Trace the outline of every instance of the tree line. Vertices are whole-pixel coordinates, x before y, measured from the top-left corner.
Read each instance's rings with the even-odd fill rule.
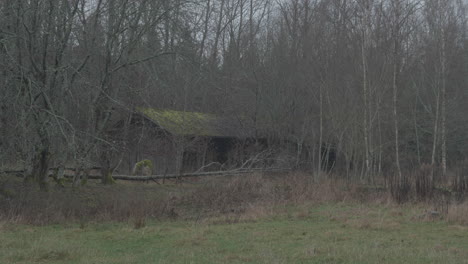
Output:
[[[258,134],[271,140],[293,142],[297,147],[297,157],[308,151],[316,174],[324,170],[323,149],[333,150],[340,160],[333,169],[339,174],[354,179],[373,181],[378,175],[392,174],[402,183],[408,171],[427,163],[433,168],[428,177],[445,176],[466,157],[468,148],[468,31],[467,1],[462,0],[212,0],[2,0],[0,4],[0,131],[1,165],[21,164],[28,169],[26,175],[44,187],[47,181],[49,167],[72,162],[82,168],[96,164],[101,167],[102,182],[109,183],[127,142],[115,138],[109,131],[112,117],[118,112],[124,114],[124,127],[128,126],[135,107],[145,105],[158,108],[213,113],[221,115],[246,117],[254,123]]]

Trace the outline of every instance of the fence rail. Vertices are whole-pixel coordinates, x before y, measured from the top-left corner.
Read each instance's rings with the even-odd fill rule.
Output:
[[[274,173],[291,171],[291,168],[256,168],[252,169],[237,169],[226,171],[200,172],[193,173],[171,174],[165,174],[146,176],[120,175],[115,175],[111,176],[116,180],[135,181],[146,181],[168,179],[175,179],[195,177],[216,176],[229,176],[245,174],[254,173],[262,173],[269,172]],[[8,171],[2,171],[2,173],[10,174],[14,174],[19,177],[23,176],[25,170],[12,170]],[[101,179],[101,175],[91,174],[86,176],[89,179]],[[76,176],[75,174],[64,173],[64,177],[68,178],[72,178]],[[49,177],[53,177],[53,167],[49,173]],[[76,169],[70,168],[66,168],[66,170],[74,170]],[[94,169],[100,169],[98,168],[91,168]]]

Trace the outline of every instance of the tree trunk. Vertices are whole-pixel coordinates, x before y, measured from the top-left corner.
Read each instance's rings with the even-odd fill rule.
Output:
[[[442,177],[445,178],[447,169],[447,157],[446,134],[446,52],[445,43],[444,30],[442,30],[441,64],[441,75],[442,81],[441,79],[442,84],[441,91],[441,139],[442,162],[441,163],[442,169]]]
[[[440,94],[441,93],[437,92],[436,103],[436,114],[434,123],[433,138],[432,146],[431,165],[432,169],[430,177],[430,181],[433,182],[434,178],[435,159],[436,155],[437,143],[439,127],[439,117],[440,109],[439,111],[440,101]]]
[[[369,20],[370,12],[368,2],[363,10],[364,14],[362,28],[361,58],[362,60],[362,72],[363,78],[362,82],[363,88],[364,111],[363,118],[364,129],[363,130],[364,134],[365,156],[365,166],[366,164],[364,175],[363,175],[366,181],[369,181],[371,172],[371,168],[373,161],[371,155],[371,141],[370,137],[371,125],[371,96],[368,85],[368,77],[367,54],[368,32]]]
[[[112,177],[113,171],[110,167],[105,167],[101,168],[101,183],[105,185],[114,184],[115,182],[114,178]]]
[[[47,183],[48,178],[49,164],[51,156],[49,149],[49,147],[48,146],[43,148],[38,151],[33,159],[33,163],[32,174],[31,176],[34,181],[38,183],[41,190],[46,191],[48,186]]]
[[[319,136],[318,155],[318,162],[316,180],[319,178],[322,170],[322,154],[323,134],[323,103],[322,86],[320,83],[319,88]]]
[[[112,184],[116,183],[112,176],[114,170],[115,169],[110,166],[111,163],[109,155],[105,149],[104,149],[101,155],[101,183],[105,185]]]
[[[397,62],[398,58],[397,59],[398,53],[397,48],[398,46],[397,41],[395,38],[394,56],[394,60],[393,79],[392,83],[393,91],[393,106],[394,128],[394,134],[395,160],[396,166],[399,182],[401,185],[403,182],[402,174],[401,170],[399,154],[399,130],[398,123],[397,102],[398,88],[397,84],[399,67]]]
[[[200,47],[199,56],[199,60],[202,61],[203,56],[205,48],[205,43],[207,38],[209,26],[209,22],[211,10],[211,0],[208,0],[205,9],[206,14],[205,12],[204,28],[201,42]]]
[[[369,126],[368,121],[369,111],[368,113],[369,105],[368,91],[367,82],[367,73],[366,50],[365,46],[366,40],[366,33],[363,33],[363,39],[361,49],[362,49],[361,53],[362,57],[363,88],[364,110],[363,120],[364,126],[363,132],[364,137],[365,153],[365,160],[366,168],[364,176],[367,180],[370,172],[370,161],[369,152],[370,154],[369,147],[370,149],[369,142]]]
[[[400,53],[401,29],[400,18],[401,4],[399,0],[395,0],[393,4],[394,11],[393,24],[393,69],[392,84],[393,98],[392,103],[394,124],[394,136],[395,158],[395,163],[397,171],[398,181],[398,185],[402,186],[404,182],[403,176],[401,170],[399,152],[399,135],[398,114],[397,110],[398,94],[398,81],[400,69]]]

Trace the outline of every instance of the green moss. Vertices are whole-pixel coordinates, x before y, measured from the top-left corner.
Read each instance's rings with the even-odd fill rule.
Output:
[[[218,119],[216,115],[194,112],[188,112],[169,110],[162,110],[150,108],[142,108],[140,107],[135,109],[165,129],[175,134],[184,135],[214,136],[219,136],[219,132],[211,125]]]
[[[9,199],[9,198],[13,198],[15,195],[14,191],[9,189],[0,188],[0,196],[2,196]]]
[[[64,177],[60,178],[59,179],[58,174],[59,170],[57,169],[55,169],[53,174],[52,177],[55,182],[57,186],[64,187],[65,185],[66,179]]]
[[[54,178],[55,181],[57,185],[61,187],[65,187],[65,185],[66,179],[64,178]]]
[[[146,159],[141,161],[140,161],[135,164],[135,166],[133,170],[133,175],[142,173],[143,169],[145,167],[150,169],[152,174],[154,167],[154,166],[151,160]]]
[[[113,184],[115,183],[115,179],[112,176],[112,172],[108,172],[110,173],[106,173],[108,174],[104,176],[106,177],[103,177],[102,182],[104,184]]]
[[[82,178],[81,183],[82,186],[86,185],[88,181],[88,179],[89,178],[86,177]]]

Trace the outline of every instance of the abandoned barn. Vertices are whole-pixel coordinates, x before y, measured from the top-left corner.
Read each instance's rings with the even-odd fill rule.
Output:
[[[131,171],[136,162],[147,159],[153,162],[153,174],[158,174],[192,172],[199,170],[216,170],[239,166],[251,154],[265,147],[261,139],[255,138],[255,130],[251,123],[242,118],[236,117],[223,117],[212,114],[140,107],[135,109],[130,125],[128,142],[127,163],[126,170]]]

